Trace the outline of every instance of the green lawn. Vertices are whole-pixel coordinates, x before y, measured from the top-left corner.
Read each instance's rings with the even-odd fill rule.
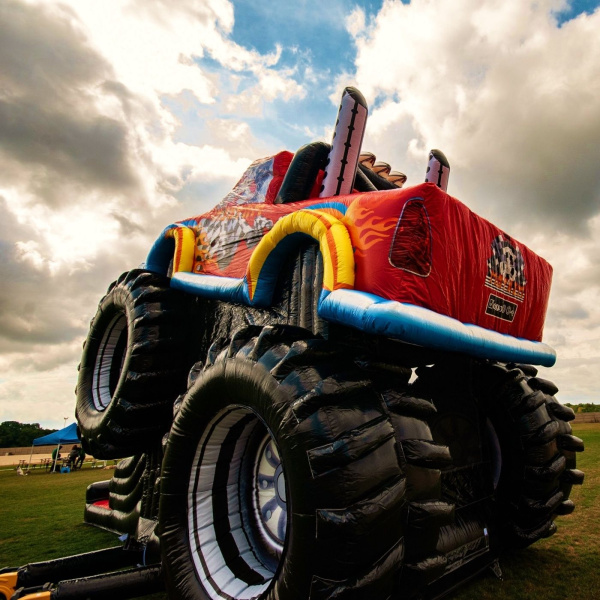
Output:
[[[481,575],[452,595],[455,600],[517,600],[524,599],[562,600],[566,598],[581,600],[592,600],[600,597],[600,571],[598,562],[600,553],[600,424],[582,424],[574,427],[574,433],[583,438],[586,444],[586,451],[579,456],[579,466],[587,475],[583,486],[575,487],[571,496],[578,507],[574,513],[558,520],[559,531],[552,538],[544,540],[525,550],[513,553],[500,559],[505,580],[499,581],[489,572]],[[52,474],[34,470],[28,477],[19,477],[12,471],[0,471],[0,566],[14,566],[117,545],[118,541],[115,535],[84,524],[82,519],[87,485],[92,482],[110,478],[113,471],[85,468],[80,471],[67,474]],[[152,600],[163,598],[163,594],[154,594]]]
[[[0,567],[18,565],[119,545],[116,535],[88,525],[83,522],[83,513],[85,505],[85,490],[90,483],[111,478],[113,471],[85,468],[68,474],[52,473],[37,469],[32,470],[28,476],[17,476],[15,471],[0,471]]]
[[[578,455],[578,467],[585,472],[586,478],[582,486],[574,486],[571,496],[576,505],[575,513],[557,519],[558,530],[555,535],[528,548],[503,557],[500,562],[505,581],[499,581],[489,572],[463,587],[452,598],[456,600],[562,600],[568,598],[578,600],[595,600],[600,598],[600,571],[599,567],[600,553],[600,424],[584,423],[573,426],[574,433],[585,441],[585,452]]]

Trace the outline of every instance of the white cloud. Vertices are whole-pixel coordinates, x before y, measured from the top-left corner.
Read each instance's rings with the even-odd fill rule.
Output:
[[[263,122],[272,102],[309,101],[306,84],[329,96],[337,108],[343,87],[356,84],[373,107],[364,146],[409,175],[409,184],[423,180],[427,149],[440,146],[452,163],[451,192],[538,251],[556,266],[546,337],[559,351],[559,364],[549,374],[563,389],[582,395],[600,387],[597,372],[600,325],[595,309],[600,303],[598,257],[600,233],[600,181],[597,166],[600,119],[599,11],[557,27],[553,15],[565,2],[540,1],[414,0],[408,5],[386,1],[376,17],[338,2],[323,7],[317,18],[348,29],[355,41],[356,70],[336,77],[312,62],[309,50],[278,46],[264,54],[234,41],[234,5],[229,0],[188,0],[174,3],[163,0],[64,0],[5,0],[0,6],[0,276],[8,284],[0,287],[0,417],[60,424],[71,405],[81,344],[97,303],[109,282],[123,270],[139,265],[160,230],[169,222],[203,212],[215,204],[253,159],[279,149],[256,137],[252,125]],[[286,130],[313,140],[323,125],[293,121]],[[284,53],[297,55],[297,63],[281,65]],[[331,139],[335,107],[330,126],[320,137]],[[298,22],[314,23],[301,14]]]
[[[558,350],[558,364],[545,375],[556,380],[564,394],[563,400],[579,398],[587,402],[600,387],[600,315],[600,269],[596,266],[600,248],[600,173],[597,167],[600,138],[600,41],[600,9],[591,15],[581,15],[558,28],[555,13],[566,6],[565,1],[475,0],[414,0],[409,4],[387,1],[365,33],[355,17],[346,23],[357,44],[355,83],[375,107],[370,116],[364,146],[409,175],[409,183],[422,182],[428,149],[438,147],[446,153],[453,168],[449,191],[544,256],[554,267],[554,280],[544,339]]]
[[[364,10],[360,7],[356,7],[348,16],[346,19],[346,27],[348,31],[352,37],[357,38],[361,36],[365,29],[366,25],[366,19]]]
[[[600,250],[600,217],[596,216],[588,222],[589,235],[585,237],[576,237],[556,232],[536,235],[534,242],[536,248],[555,268],[550,302],[544,335],[545,341],[557,350],[558,358],[556,366],[551,369],[543,369],[544,377],[555,381],[561,391],[560,397],[561,401],[580,402],[600,401],[597,395],[600,385],[600,310],[600,267],[597,260]]]
[[[48,422],[53,416],[53,401],[43,402],[47,380],[54,383],[67,372],[73,378],[88,323],[107,284],[124,270],[138,266],[165,224],[202,212],[214,205],[255,157],[265,153],[265,145],[256,141],[247,125],[234,118],[211,135],[211,124],[194,140],[178,138],[187,125],[175,111],[186,102],[190,113],[228,101],[219,76],[203,68],[201,58],[210,57],[234,83],[237,76],[262,102],[303,97],[305,91],[295,80],[295,71],[280,67],[281,47],[265,55],[237,44],[230,37],[234,23],[233,4],[226,0],[191,0],[176,3],[134,0],[66,0],[60,3],[37,0],[8,0],[0,5],[0,173],[1,278],[10,284],[0,289],[0,364],[3,374],[0,396],[4,417]],[[73,381],[63,402],[73,406]]]
[[[389,154],[388,162],[406,162],[411,181],[421,180],[427,151],[431,146],[443,149],[457,172],[452,191],[473,198],[474,207],[497,221],[510,211],[546,219],[552,227],[558,223],[579,230],[600,206],[600,177],[593,157],[600,133],[600,63],[593,58],[600,52],[600,10],[590,16],[583,15],[558,28],[552,12],[563,4],[559,2],[490,2],[483,4],[475,0],[458,0],[453,3],[417,0],[408,5],[387,1],[365,37],[357,39],[356,83],[372,104],[376,97],[383,106],[374,110],[372,120],[380,123],[373,131],[369,124],[366,141],[377,154],[379,146]],[[577,196],[570,195],[572,174],[577,173]],[[489,183],[485,199],[480,197],[484,179]],[[421,154],[421,165],[415,164],[415,149]],[[400,140],[398,133],[413,135]]]
[[[219,90],[193,59],[208,53],[220,61],[231,62],[233,70],[246,69],[253,73],[258,83],[247,93],[265,100],[302,96],[304,91],[291,77],[291,70],[274,69],[282,49],[264,56],[236,45],[227,36],[233,25],[233,7],[228,1],[165,3],[71,1],[70,5],[32,2],[26,4],[13,0],[5,8],[5,22],[26,24],[10,28],[3,61],[6,72],[0,94],[0,111],[7,113],[5,122],[13,124],[0,144],[0,162],[11,175],[0,183],[0,192],[21,223],[27,222],[42,240],[20,240],[21,256],[32,264],[52,266],[54,272],[60,265],[95,256],[129,222],[128,232],[146,230],[145,243],[162,228],[158,223],[177,218],[175,197],[184,186],[204,181],[235,181],[255,155],[246,131],[246,156],[239,155],[239,131],[223,130],[217,145],[195,145],[174,141],[181,124],[160,100],[165,94],[179,96],[187,89],[199,103],[214,104]],[[31,45],[40,61],[37,75],[24,68]],[[60,61],[52,55],[61,47]]]
[[[82,22],[91,45],[104,57],[114,70],[117,80],[125,82],[131,91],[149,97],[154,97],[158,94],[171,94],[187,88],[203,103],[215,102],[216,89],[194,62],[192,58],[204,56],[203,38],[217,37],[231,28],[231,6],[228,1],[204,3],[196,2],[162,3],[127,2],[120,0],[110,0],[100,3],[93,0],[72,0],[69,4]]]
[[[29,422],[43,422],[44,426],[59,429],[63,427],[65,416],[68,424],[74,422],[74,392],[77,376],[77,372],[70,363],[50,369],[20,371],[9,379],[0,381],[0,422],[8,420],[19,420]]]

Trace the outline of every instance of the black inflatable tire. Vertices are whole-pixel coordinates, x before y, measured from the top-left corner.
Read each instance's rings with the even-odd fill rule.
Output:
[[[142,270],[135,270],[124,274],[110,286],[107,293],[100,302],[84,347],[78,378],[76,415],[82,436],[82,442],[87,453],[102,459],[120,458],[143,452],[157,443],[166,431],[171,420],[172,402],[184,390],[189,363],[186,341],[186,325],[188,299],[177,291],[170,289],[168,278]]]
[[[491,515],[494,511],[494,468],[497,464],[493,446],[487,438],[486,416],[479,406],[473,394],[472,375],[472,360],[448,356],[431,367],[420,366],[416,371],[418,378],[412,386],[413,392],[431,400],[436,408],[427,417],[433,439],[439,443],[448,445],[452,460],[442,467],[440,498],[454,507],[455,520],[444,524],[439,530],[436,550],[446,563],[439,573],[439,578],[431,582],[427,596],[435,597],[455,587],[491,563],[497,556],[496,536],[490,535],[492,519]]]
[[[570,409],[559,404],[553,396],[558,390],[551,382],[535,377],[535,369],[521,365],[481,364],[475,377],[477,392],[482,398],[499,440],[502,452],[502,472],[495,495],[500,513],[500,529],[505,547],[525,547],[542,538],[552,535],[556,530],[554,519],[557,515],[572,512],[574,505],[569,499],[571,485],[583,483],[583,474],[575,468],[575,453],[583,450],[583,442],[571,434],[569,422],[575,416]]]
[[[439,433],[433,437],[443,441],[451,435],[459,441],[454,451],[468,455],[476,451],[480,444],[487,445],[490,458],[486,478],[463,483],[470,494],[479,488],[478,502],[484,502],[476,519],[487,518],[493,554],[505,548],[523,548],[557,531],[554,519],[558,514],[567,514],[573,510],[573,504],[568,498],[571,486],[583,481],[583,474],[575,468],[575,452],[584,449],[580,440],[571,435],[571,428],[567,421],[573,418],[573,412],[558,403],[552,395],[558,390],[552,383],[536,377],[537,371],[533,366],[493,363],[458,358],[432,367],[417,369],[420,387],[436,404],[438,420],[446,418],[451,434],[441,435],[442,420],[432,428]],[[461,435],[460,428],[469,418],[472,422],[470,429]],[[467,504],[462,513],[469,517],[473,503]],[[485,504],[487,494],[492,501]],[[471,460],[465,459],[464,463],[467,467]]]
[[[328,343],[297,327],[250,328],[237,334],[220,352],[213,348],[214,363],[198,376],[185,398],[169,435],[162,471],[159,528],[169,597],[187,600],[251,597],[270,600],[392,598],[404,552],[401,517],[404,506],[404,477],[399,466],[393,427],[369,377]],[[265,509],[257,506],[258,490],[248,485],[252,472],[261,481],[262,458],[251,450],[257,439],[279,453],[285,476],[285,513],[289,523],[285,535],[278,529],[280,548],[270,547],[257,515]],[[273,494],[280,503],[280,478]]]
[[[385,376],[380,372],[377,377],[378,387],[390,415],[400,455],[400,462],[406,477],[406,513],[403,519],[406,525],[405,542],[406,550],[401,582],[403,598],[421,593],[425,586],[438,578],[444,572],[447,562],[446,557],[438,551],[441,528],[454,522],[454,505],[441,499],[441,470],[452,462],[447,446],[438,444],[433,441],[428,421],[436,412],[435,406],[428,400],[420,396],[417,387],[408,385],[410,369],[405,375]]]

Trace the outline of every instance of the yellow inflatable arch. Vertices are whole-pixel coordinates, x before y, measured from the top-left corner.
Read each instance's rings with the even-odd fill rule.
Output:
[[[323,260],[324,273],[323,290],[353,289],[355,273],[353,252],[350,237],[346,226],[334,216],[324,211],[311,209],[302,209],[279,219],[275,225],[261,240],[251,256],[246,273],[249,298],[251,302],[261,304],[272,292],[271,282],[278,275],[271,259],[285,253],[291,236],[295,234],[304,234],[318,241]]]

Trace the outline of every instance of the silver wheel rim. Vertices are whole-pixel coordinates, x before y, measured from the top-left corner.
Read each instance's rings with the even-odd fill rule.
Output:
[[[267,433],[261,444],[256,463],[256,477],[255,510],[258,522],[268,543],[278,552],[282,551],[287,529],[287,509],[285,479],[278,449],[272,437]]]

